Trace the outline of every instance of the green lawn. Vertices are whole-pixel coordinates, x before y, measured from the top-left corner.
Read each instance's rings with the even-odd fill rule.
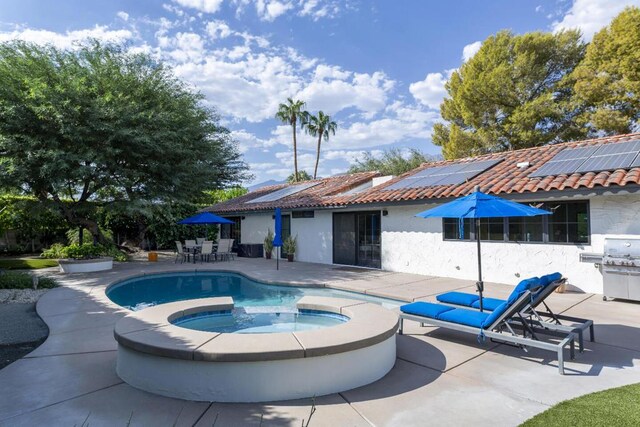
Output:
[[[582,427],[587,426],[640,426],[640,383],[627,386],[605,390],[562,402],[545,411],[522,424],[522,427],[547,426],[561,426],[578,425]]]
[[[38,269],[43,268],[54,267],[58,266],[57,260],[47,259],[39,259],[36,258],[32,259],[0,259],[0,269]]]

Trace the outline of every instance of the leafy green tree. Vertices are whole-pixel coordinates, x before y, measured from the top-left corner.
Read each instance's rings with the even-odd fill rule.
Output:
[[[36,197],[44,204],[52,204],[72,226],[87,228],[100,243],[105,241],[96,221],[96,209],[105,205],[114,210],[137,211],[158,203],[189,200],[202,195],[203,190],[226,187],[245,177],[246,167],[227,129],[221,126],[214,111],[202,105],[203,95],[193,92],[173,75],[170,69],[147,55],[129,53],[121,46],[100,44],[96,41],[72,50],[61,50],[54,47],[15,41],[0,45],[0,170],[0,187],[20,188]]]
[[[349,172],[352,173],[372,171],[377,171],[384,175],[400,175],[411,170],[416,168],[422,164],[436,160],[436,158],[425,154],[416,149],[410,149],[408,156],[398,149],[391,149],[384,152],[381,157],[374,157],[370,152],[365,153],[362,159],[357,159],[355,164],[351,166]]]
[[[303,170],[302,170],[297,173],[297,176],[293,173],[287,177],[286,181],[288,182],[286,183],[294,183],[302,181],[307,181],[313,179],[310,174]]]
[[[629,7],[612,20],[609,26],[597,33],[587,48],[584,60],[580,63],[573,73],[575,96],[577,102],[584,103],[587,107],[578,122],[587,126],[592,134],[601,133],[611,134],[626,133],[637,129],[640,116],[640,9],[636,7]]]
[[[200,201],[200,204],[207,206],[215,204],[238,197],[242,196],[248,192],[247,188],[237,186],[235,187],[221,189],[205,191],[204,192],[203,200]]]
[[[308,134],[315,137],[318,136],[316,159],[313,177],[313,179],[316,179],[318,166],[320,158],[321,143],[323,138],[328,142],[330,135],[335,135],[338,126],[336,122],[331,120],[330,116],[323,113],[323,111],[319,111],[317,115],[310,114],[306,115],[302,125]]]
[[[521,35],[515,35],[508,31],[502,31],[485,40],[477,53],[453,73],[446,85],[448,96],[441,105],[441,115],[448,123],[434,125],[433,142],[441,147],[445,158],[449,159],[475,155],[483,153],[532,147],[582,136],[585,130],[577,125],[575,119],[581,108],[572,102],[572,85],[567,83],[567,78],[584,56],[585,46],[578,31],[564,31],[557,33],[532,32]]]
[[[287,98],[287,102],[280,104],[275,117],[283,123],[290,124],[292,128],[294,161],[294,174],[292,175],[295,179],[298,175],[297,150],[297,140],[296,129],[298,120],[304,118],[308,113],[303,110],[305,106],[305,102],[298,100],[294,100],[291,98]]]

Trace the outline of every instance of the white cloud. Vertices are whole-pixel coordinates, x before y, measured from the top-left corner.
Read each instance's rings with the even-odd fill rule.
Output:
[[[331,115],[350,107],[354,107],[371,116],[385,107],[389,91],[393,89],[394,82],[381,72],[376,72],[372,74],[350,73],[342,73],[334,68],[332,74],[338,78],[327,78],[326,67],[321,65],[316,68],[322,68],[320,74],[323,78],[317,79],[318,73],[316,69],[316,78],[297,94],[297,98],[306,100],[308,105],[315,110],[322,110]],[[352,77],[347,80],[342,80],[348,77]]]
[[[134,38],[132,31],[123,29],[119,30],[111,30],[106,26],[97,26],[90,29],[75,30],[64,33],[58,33],[46,30],[38,29],[21,28],[10,32],[0,33],[0,42],[3,42],[16,39],[41,44],[51,44],[59,48],[66,49],[74,47],[74,43],[86,41],[92,39],[120,43]]]
[[[315,21],[322,19],[331,19],[337,17],[344,9],[353,10],[357,9],[351,3],[351,1],[337,0],[232,0],[232,4],[236,6],[236,17],[240,17],[244,13],[248,6],[253,4],[257,15],[262,20],[269,21],[273,21],[289,12],[295,13],[297,16],[310,18]]]
[[[207,23],[205,28],[208,35],[213,39],[223,39],[228,37],[232,35],[233,33],[228,25],[223,21],[218,20],[214,20]]]
[[[470,59],[478,52],[481,47],[482,43],[482,41],[477,41],[472,43],[465,46],[464,45],[462,56],[463,61],[466,62]]]
[[[311,17],[315,21],[324,18],[333,18],[337,16],[341,10],[339,2],[333,1],[324,2],[319,0],[301,0],[300,3],[302,7],[298,12],[298,16],[306,16]]]
[[[239,130],[235,130],[231,132],[231,137],[236,141],[241,152],[245,153],[251,149],[264,149],[272,147],[278,143],[272,139],[263,139],[258,137],[254,134],[244,129]]]
[[[350,164],[356,163],[356,160],[362,159],[367,153],[372,155],[374,157],[381,157],[384,152],[383,150],[329,150],[324,153],[322,157],[327,160],[346,160]]]
[[[573,29],[577,28],[581,30],[585,40],[591,40],[594,34],[606,25],[627,6],[640,6],[640,0],[574,0],[571,7],[560,21],[553,22],[551,26],[554,31],[559,31],[565,29]]]
[[[128,21],[129,19],[129,14],[123,11],[118,11],[116,15],[121,19],[124,21]]]
[[[224,0],[172,0],[180,5],[184,7],[192,8],[202,12],[209,13],[216,13],[219,9]]]
[[[409,89],[414,98],[427,107],[434,109],[438,109],[442,101],[447,93],[445,87],[447,79],[442,73],[437,72],[435,73],[428,73],[425,79],[421,81],[412,83],[409,87]]]
[[[204,43],[200,35],[193,33],[183,33],[177,33],[171,44],[173,48],[168,54],[177,62],[182,63],[198,63],[203,60],[205,51],[204,47]]]

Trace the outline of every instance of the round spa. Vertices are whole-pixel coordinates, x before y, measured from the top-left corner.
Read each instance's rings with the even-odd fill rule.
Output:
[[[383,377],[394,366],[396,355],[395,333],[398,326],[398,315],[378,305],[356,300],[311,296],[306,296],[298,301],[296,312],[248,312],[234,308],[232,297],[206,298],[163,304],[130,313],[116,323],[115,336],[118,343],[117,371],[119,376],[130,385],[156,394],[197,401],[236,402],[256,402],[295,399],[336,393],[371,383]]]

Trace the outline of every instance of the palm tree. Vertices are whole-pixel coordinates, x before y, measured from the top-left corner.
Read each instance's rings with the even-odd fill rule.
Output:
[[[292,126],[293,136],[294,166],[294,173],[295,181],[297,181],[298,174],[297,153],[296,126],[298,118],[304,119],[308,113],[303,110],[305,102],[298,100],[294,101],[291,97],[287,98],[287,103],[281,103],[275,117],[284,123],[288,123]]]
[[[302,124],[308,134],[318,137],[317,148],[317,154],[313,178],[316,179],[318,166],[320,157],[320,152],[322,139],[329,140],[330,134],[335,135],[337,127],[337,123],[331,120],[330,116],[323,113],[323,111],[319,111],[317,115],[312,115],[312,114],[305,116],[305,119]]]

